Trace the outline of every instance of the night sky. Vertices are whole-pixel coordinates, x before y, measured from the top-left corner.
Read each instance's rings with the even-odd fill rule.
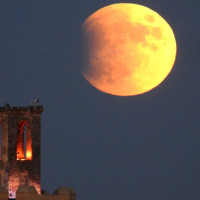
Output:
[[[200,58],[199,35],[200,29],[199,0],[138,0],[132,1],[86,0],[0,0],[0,91],[0,105],[4,106],[6,101],[12,106],[30,106],[30,100],[39,99],[44,108],[42,116],[42,164],[41,168],[42,188],[51,193],[60,186],[71,186],[76,190],[78,200],[199,200],[200,192],[200,160],[199,156],[200,152],[200,96],[199,92],[200,86]],[[159,13],[171,26],[176,37],[177,45],[177,55],[174,67],[170,74],[163,83],[151,91],[142,95],[126,97],[113,96],[99,91],[89,84],[80,73],[80,68],[82,64],[82,43],[80,27],[85,19],[94,12],[108,4],[126,2],[140,4],[148,7]]]

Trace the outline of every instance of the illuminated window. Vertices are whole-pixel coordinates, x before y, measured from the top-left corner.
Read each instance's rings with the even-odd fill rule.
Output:
[[[32,140],[30,128],[28,122],[23,120],[19,124],[17,140],[17,160],[31,160],[32,158]]]
[[[3,154],[2,149],[3,151],[3,133],[2,124],[0,124],[0,160],[2,160]]]

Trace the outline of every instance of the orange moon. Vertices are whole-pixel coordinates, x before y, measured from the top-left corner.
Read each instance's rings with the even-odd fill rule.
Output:
[[[82,24],[82,28],[84,47],[84,63],[81,71],[86,80],[97,89],[106,93],[119,96],[128,96],[142,94],[158,86],[167,76],[170,72],[174,64],[176,55],[176,42],[174,34],[168,23],[156,12],[142,5],[126,3],[121,3],[117,4],[113,4],[100,9],[87,18]]]

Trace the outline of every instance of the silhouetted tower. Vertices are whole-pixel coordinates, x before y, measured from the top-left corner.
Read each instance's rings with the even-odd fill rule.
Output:
[[[39,194],[41,193],[40,178],[40,144],[41,120],[40,116],[43,111],[43,106],[15,107],[10,107],[8,104],[4,107],[0,107],[0,186],[7,187],[9,192],[16,192],[20,184],[21,185],[26,185],[35,187]]]

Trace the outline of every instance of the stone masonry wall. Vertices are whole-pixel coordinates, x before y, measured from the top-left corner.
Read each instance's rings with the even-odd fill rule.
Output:
[[[76,200],[76,195],[73,190],[73,189],[65,187],[61,187],[57,190],[56,194],[50,195],[42,195],[38,194],[35,188],[36,187],[30,186],[20,186],[17,191],[17,193],[16,200]],[[8,200],[8,193],[6,189],[2,187],[0,187],[0,200]]]
[[[8,190],[14,192],[18,189],[19,185],[26,185],[35,186],[36,190],[40,194],[41,190],[40,185],[40,146],[41,142],[40,135],[41,135],[40,131],[41,127],[40,116],[43,111],[43,106],[16,107],[12,107],[8,106],[6,107],[0,107],[0,122],[3,128],[3,158],[0,162],[0,186],[8,187]],[[26,159],[17,159],[17,152],[18,154],[17,146],[19,142],[19,138],[18,138],[20,130],[19,129],[19,124],[23,121],[27,123],[30,130],[31,140],[32,144],[32,157],[30,160]]]

